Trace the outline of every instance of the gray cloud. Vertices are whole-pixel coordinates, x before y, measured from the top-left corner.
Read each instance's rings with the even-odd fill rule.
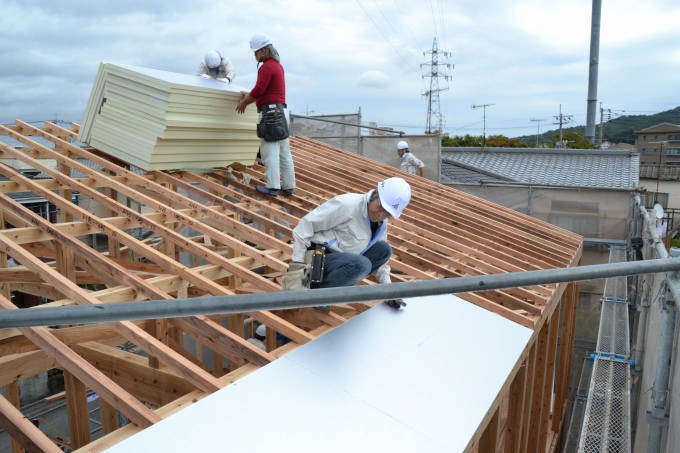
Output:
[[[0,123],[10,123],[19,118],[30,121],[55,118],[80,122],[100,61],[105,61],[193,74],[206,49],[216,48],[231,59],[237,69],[236,83],[250,89],[256,78],[256,63],[248,47],[248,38],[255,32],[267,32],[280,52],[287,75],[288,104],[299,113],[309,110],[325,114],[354,112],[361,108],[364,121],[406,128],[408,133],[422,133],[428,108],[423,94],[431,87],[427,72],[434,35],[442,52],[439,63],[453,63],[454,69],[439,68],[452,79],[439,79],[441,110],[449,133],[481,133],[481,111],[469,109],[472,103],[496,103],[487,112],[487,130],[512,136],[535,133],[535,125],[529,118],[550,118],[558,112],[560,103],[580,123],[585,123],[590,26],[590,0],[556,0],[547,4],[523,1],[511,3],[493,0],[484,3],[465,1],[442,5],[435,16],[430,8],[413,8],[403,0],[352,3],[336,1],[276,0],[257,2],[243,0],[182,2],[170,0],[94,2],[71,0],[56,2],[4,0],[0,26]],[[672,0],[619,1],[615,8],[603,5],[599,97],[605,105],[635,105],[635,110],[660,111],[680,105],[680,99],[674,99],[680,66],[674,26],[680,19],[680,7]]]

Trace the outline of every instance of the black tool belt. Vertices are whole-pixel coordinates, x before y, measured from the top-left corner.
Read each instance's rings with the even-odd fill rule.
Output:
[[[284,104],[266,104],[257,108],[261,115],[260,122],[257,126],[257,136],[262,139],[268,142],[275,142],[289,138],[289,131],[288,124],[285,117],[284,110],[287,106]]]
[[[271,110],[279,109],[283,109],[287,108],[287,104],[283,103],[278,103],[274,104],[265,104],[258,106],[257,107],[257,112],[265,112]]]
[[[310,250],[315,250],[320,247],[324,247],[325,249],[325,254],[329,254],[333,251],[329,249],[327,245],[323,244],[317,244],[313,242],[312,242],[309,244],[311,245],[307,247],[308,252]]]

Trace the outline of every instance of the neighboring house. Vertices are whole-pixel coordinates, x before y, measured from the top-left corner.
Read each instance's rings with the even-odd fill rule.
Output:
[[[663,123],[644,129],[635,131],[636,137],[635,147],[640,154],[640,171],[641,185],[646,189],[650,196],[658,201],[663,207],[676,209],[680,208],[680,126],[668,123]]]
[[[629,151],[589,150],[560,150],[501,148],[481,150],[477,148],[457,148],[443,147],[442,152],[442,183],[583,235],[588,239],[624,241],[630,212],[630,193],[639,188],[639,154]]]
[[[639,154],[630,151],[594,150],[569,150],[494,148],[482,150],[478,148],[453,148],[443,147],[441,183],[484,199],[510,208],[584,236],[584,252],[581,265],[608,263],[611,246],[626,246],[629,240],[632,209],[631,196],[639,187]],[[599,327],[601,298],[604,292],[604,280],[581,282],[572,375],[578,377],[583,367],[583,357],[594,351]]]
[[[676,166],[680,166],[680,125],[676,125],[668,123],[663,123],[643,129],[634,131],[636,137],[635,146],[640,155],[640,162],[643,166],[647,164]]]

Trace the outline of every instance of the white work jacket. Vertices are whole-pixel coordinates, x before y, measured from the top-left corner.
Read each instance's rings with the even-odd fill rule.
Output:
[[[331,251],[349,253],[362,254],[379,240],[387,241],[387,220],[383,220],[373,236],[368,213],[368,203],[374,189],[365,194],[350,193],[338,195],[317,207],[302,218],[293,231],[293,261],[304,262],[306,252],[312,242],[320,245],[325,243]],[[380,283],[390,283],[390,267],[385,263],[376,272],[376,277]]]
[[[401,159],[400,166],[401,170],[405,171],[411,174],[417,174],[417,169],[425,167],[424,163],[410,152],[406,152],[399,158]]]

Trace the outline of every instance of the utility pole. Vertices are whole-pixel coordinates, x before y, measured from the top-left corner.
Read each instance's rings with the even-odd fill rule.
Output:
[[[482,148],[485,148],[486,139],[485,134],[485,122],[486,114],[485,112],[487,107],[495,105],[496,104],[485,104],[479,105],[473,104],[471,107],[473,110],[478,108],[482,108],[483,110],[483,135]]]
[[[439,92],[449,89],[448,87],[439,89],[439,78],[444,78],[445,82],[453,78],[449,75],[440,73],[439,67],[443,65],[447,69],[453,69],[453,64],[439,63],[439,56],[441,55],[445,58],[451,57],[451,53],[442,51],[437,48],[437,41],[435,36],[433,43],[432,50],[427,52],[423,52],[423,55],[431,54],[431,63],[421,64],[421,68],[425,66],[429,66],[429,74],[423,75],[423,80],[426,76],[430,78],[430,89],[422,95],[427,96],[428,105],[428,109],[426,121],[426,127],[425,134],[433,133],[433,124],[441,134],[442,133],[443,123],[440,107]]]
[[[571,121],[572,117],[572,115],[563,115],[561,109],[561,105],[560,103],[559,110],[559,115],[554,117],[559,121],[556,123],[552,123],[555,124],[559,124],[559,140],[558,144],[555,148],[562,148],[564,147],[563,142],[563,135],[562,128],[563,124],[565,124]]]
[[[545,119],[530,119],[530,121],[535,122],[537,122],[537,127],[536,144],[537,149],[539,146],[540,125],[541,121],[545,121]]]
[[[600,120],[599,143],[599,148],[602,149],[603,141],[604,119],[605,115],[607,116],[607,120],[608,122],[611,118],[611,109],[604,109],[602,106],[602,102],[600,102]],[[607,112],[606,114],[604,113]]]

